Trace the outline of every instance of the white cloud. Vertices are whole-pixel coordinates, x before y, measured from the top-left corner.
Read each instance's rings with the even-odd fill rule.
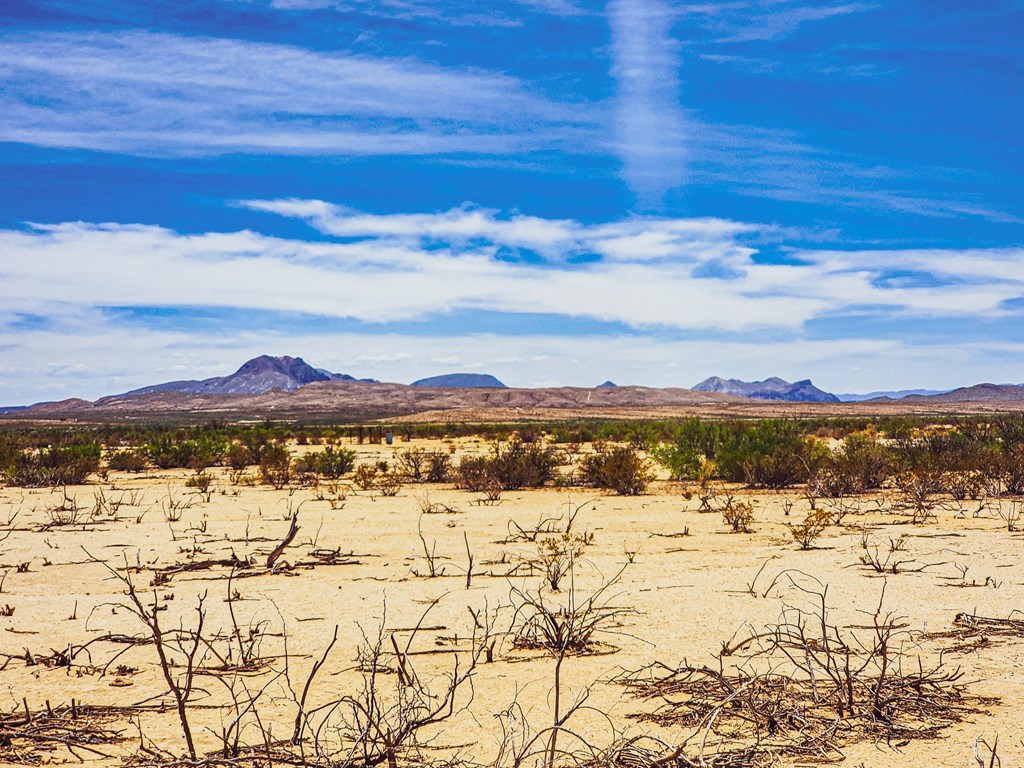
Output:
[[[322,53],[285,45],[142,32],[25,34],[0,38],[0,72],[6,84],[0,94],[0,140],[134,153],[204,154],[243,151],[269,151],[282,153],[397,154],[420,153],[508,153],[536,147],[555,148],[571,133],[578,138],[594,126],[586,123],[588,110],[573,109],[530,94],[519,80],[499,73],[425,65],[410,58],[381,58],[343,53]]]
[[[368,214],[317,200],[281,199],[241,201],[237,204],[256,210],[303,219],[323,233],[341,237],[359,237],[420,242],[441,241],[462,247],[485,241],[509,248],[526,249],[555,260],[578,254],[595,254],[619,261],[646,261],[668,258],[678,261],[691,251],[696,262],[713,258],[736,260],[749,257],[750,251],[735,244],[736,236],[769,231],[773,228],[714,218],[677,219],[642,217],[606,224],[585,226],[573,220],[543,218],[516,213],[502,217],[495,211],[467,205],[441,213],[409,214]]]
[[[1003,303],[1024,295],[1024,250],[798,251],[796,263],[770,263],[758,258],[756,248],[742,241],[747,234],[763,235],[771,229],[714,219],[638,219],[591,225],[466,208],[435,214],[370,216],[321,203],[290,200],[248,203],[251,207],[306,218],[326,232],[361,239],[335,243],[273,238],[249,231],[185,235],[154,226],[71,223],[0,232],[0,250],[5,256],[0,294],[8,321],[19,313],[74,321],[75,311],[95,307],[218,307],[302,313],[369,322],[421,320],[452,312],[475,310],[508,313],[537,313],[618,323],[639,329],[654,328],[738,333],[767,329],[797,331],[814,318],[866,308],[890,316],[949,317],[997,317],[1005,314]],[[534,248],[545,256],[541,261],[498,258],[508,248]],[[593,253],[596,258],[579,262],[565,257]]]
[[[360,376],[403,381],[454,367],[490,372],[513,384],[626,382],[685,386],[713,373],[748,378],[815,375],[819,385],[839,391],[920,386],[957,386],[981,378],[1024,380],[1024,350],[976,339],[910,346],[888,338],[808,340],[807,323],[834,315],[865,313],[895,329],[898,318],[987,319],[1010,316],[1005,303],[1024,296],[1024,249],[795,250],[789,263],[769,263],[756,250],[757,241],[787,234],[773,228],[715,219],[637,218],[594,225],[465,207],[433,214],[370,215],[318,201],[287,200],[246,202],[255,209],[303,218],[344,243],[275,238],[249,231],[187,235],[152,226],[76,222],[0,231],[0,338],[5,370],[0,403],[76,395],[96,396],[166,379],[219,374],[255,353],[301,354],[316,364]],[[280,321],[242,332],[192,321],[171,332],[139,320],[128,329],[104,307],[197,308],[266,312]],[[510,318],[499,334],[453,333],[430,324],[437,316],[458,311],[541,314],[574,320],[575,336],[523,335]],[[293,313],[376,323],[423,320],[417,335],[308,332],[301,323],[284,332]],[[628,334],[596,336],[604,327],[587,321],[607,321],[634,329]],[[510,262],[503,252],[519,248],[535,249],[542,257]]]

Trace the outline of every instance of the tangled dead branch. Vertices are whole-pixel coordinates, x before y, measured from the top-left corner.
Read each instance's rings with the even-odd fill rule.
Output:
[[[677,754],[659,756],[662,765],[755,766],[775,762],[781,757],[821,760],[839,759],[843,745],[865,739],[896,741],[933,737],[984,703],[979,697],[970,695],[958,669],[949,670],[940,662],[930,666],[905,650],[911,635],[901,617],[885,611],[881,599],[866,625],[844,630],[830,621],[825,588],[818,592],[805,591],[815,600],[809,611],[786,607],[779,623],[723,648],[722,657],[734,657],[733,671],[685,664],[675,667],[657,663],[620,679],[637,697],[661,704],[636,719],[691,728],[694,732]]]
[[[74,703],[70,705],[34,712],[29,709],[27,702],[23,702],[23,709],[0,715],[0,758],[3,762],[24,765],[37,765],[52,761],[54,752],[65,750],[80,762],[86,758],[112,757],[100,748],[124,741],[122,732],[111,727],[123,716],[119,710],[94,707],[84,707]]]

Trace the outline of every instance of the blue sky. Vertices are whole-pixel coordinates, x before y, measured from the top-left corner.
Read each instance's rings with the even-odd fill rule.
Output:
[[[336,371],[397,382],[455,370],[491,372],[513,386],[592,385],[605,381],[687,387],[708,375],[805,378],[835,392],[1024,381],[1024,153],[1018,136],[1024,115],[1024,2],[808,2],[769,0],[687,3],[662,0],[451,2],[436,0],[231,0],[150,2],[6,0],[0,35],[0,404],[98,396],[168,379],[221,375],[255,354],[293,354]]]

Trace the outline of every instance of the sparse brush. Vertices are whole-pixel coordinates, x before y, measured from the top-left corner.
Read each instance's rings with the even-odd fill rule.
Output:
[[[544,575],[545,581],[553,591],[559,591],[561,579],[571,571],[578,557],[582,555],[584,547],[593,542],[593,535],[573,534],[565,533],[558,537],[548,537],[538,541],[538,555],[536,564]]]
[[[353,476],[353,482],[360,490],[367,491],[373,489],[376,484],[378,476],[381,472],[380,468],[374,464],[362,464],[357,467]]]
[[[82,519],[85,510],[79,506],[76,498],[69,495],[66,488],[61,488],[62,497],[60,503],[46,508],[47,519],[46,529],[54,527],[70,526],[78,524]]]
[[[915,558],[908,556],[906,533],[894,539],[890,537],[887,546],[881,546],[872,540],[869,534],[863,534],[861,541],[862,552],[859,559],[861,563],[877,573],[895,575],[908,571],[919,572],[923,570],[944,563],[920,564]]]
[[[941,659],[931,667],[917,657],[905,619],[885,610],[881,599],[865,625],[849,628],[831,621],[826,601],[827,588],[802,590],[818,604],[805,610],[787,605],[779,621],[745,638],[725,644],[725,651],[739,661],[717,669],[698,665],[669,666],[658,662],[619,679],[638,696],[661,705],[641,718],[663,726],[695,728],[700,736],[647,765],[735,767],[803,763],[811,753],[824,763],[843,758],[843,746],[857,740],[930,739],[964,719],[984,701],[970,694],[959,670],[946,668]]]
[[[828,527],[831,521],[831,517],[828,511],[821,509],[809,511],[801,523],[786,523],[786,526],[795,542],[799,545],[801,550],[808,550],[812,548],[814,543]]]
[[[185,483],[186,487],[194,489],[199,496],[206,502],[209,502],[213,492],[213,484],[214,478],[209,474],[204,471],[196,474],[188,478]]]
[[[743,501],[738,501],[730,496],[721,510],[725,524],[731,528],[731,532],[736,533],[752,533],[751,527],[754,517],[754,508],[752,503]]]
[[[898,503],[898,508],[909,513],[913,524],[920,524],[935,518],[941,505],[935,496],[942,491],[943,484],[942,473],[932,470],[913,470],[904,472],[897,476],[896,483],[900,496]]]

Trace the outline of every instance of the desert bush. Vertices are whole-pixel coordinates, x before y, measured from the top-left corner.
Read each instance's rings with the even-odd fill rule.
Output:
[[[136,473],[145,471],[149,465],[145,453],[140,450],[127,449],[112,452],[107,457],[107,467],[112,470]]]
[[[451,455],[454,451],[454,446],[449,446],[448,450],[434,450],[428,451],[422,448],[413,448],[398,452],[396,457],[398,465],[397,469],[405,479],[417,482],[439,483],[448,481],[451,470]]]
[[[822,465],[820,490],[823,496],[837,498],[880,488],[890,476],[894,468],[895,462],[893,454],[872,435],[850,435],[845,441]]]
[[[421,448],[417,447],[415,448],[405,449],[397,452],[396,457],[398,466],[397,469],[403,476],[409,480],[419,482],[424,480],[426,460],[426,452]]]
[[[552,481],[557,465],[557,459],[551,449],[537,443],[525,443],[518,435],[514,435],[506,444],[498,443],[493,444],[490,460],[490,471],[493,477],[497,479],[505,490],[516,490],[529,487],[541,487]]]
[[[712,433],[713,439],[706,440],[704,457],[714,461],[718,477],[727,481],[744,483],[751,487],[775,489],[788,487],[804,479],[807,467],[822,450],[818,442],[807,438],[798,423],[779,420],[764,420],[753,424],[737,423],[721,427]],[[699,471],[699,463],[693,466]]]
[[[382,496],[389,497],[397,496],[402,487],[402,475],[396,471],[391,470],[378,473],[374,487]]]
[[[899,495],[896,506],[911,515],[911,522],[915,524],[922,523],[936,516],[936,510],[939,506],[939,501],[936,497],[943,489],[943,473],[932,469],[920,468],[902,472],[896,477],[895,482]]]
[[[214,478],[205,472],[199,472],[186,480],[186,487],[194,489],[205,501],[209,502],[212,494],[212,486]]]
[[[831,521],[831,513],[827,510],[822,509],[809,511],[801,523],[786,523],[786,526],[795,542],[799,545],[801,550],[810,550],[817,539],[827,528]]]
[[[440,450],[431,451],[426,454],[426,464],[424,481],[430,483],[443,483],[448,482],[451,478],[452,467],[451,452]]]
[[[907,535],[903,534],[896,538],[889,537],[887,547],[881,547],[869,534],[863,534],[861,541],[861,554],[859,558],[860,563],[877,573],[897,575],[906,569],[917,570],[917,561],[907,553]]]
[[[292,462],[290,453],[285,445],[273,444],[265,447],[262,451],[261,459],[259,464],[262,483],[271,485],[276,489],[280,490],[290,481]]]
[[[482,491],[493,484],[497,484],[491,470],[491,462],[489,458],[484,456],[463,456],[460,461],[455,472],[455,481],[458,488],[476,493]]]
[[[489,456],[465,457],[461,459],[455,474],[455,481],[459,488],[475,492],[482,492],[497,485],[503,490],[516,490],[528,487],[542,487],[554,478],[558,460],[553,450],[540,444],[526,444],[515,434],[506,444],[494,443]]]
[[[801,586],[818,604],[803,610],[787,605],[778,622],[723,643],[719,664],[670,666],[659,662],[629,675],[624,682],[639,696],[657,704],[653,714],[643,718],[664,726],[690,725],[703,737],[636,761],[639,765],[708,766],[761,766],[800,763],[813,753],[818,763],[842,760],[846,744],[859,741],[878,743],[891,740],[934,739],[943,730],[959,723],[984,706],[982,697],[969,695],[960,670],[947,667],[940,656],[932,667],[919,658],[906,619],[885,610],[881,599],[867,621],[850,628],[832,620],[826,601],[827,586],[815,592]],[[724,656],[737,657],[726,665]]]
[[[557,537],[548,537],[538,540],[538,555],[536,564],[543,573],[545,581],[553,591],[559,591],[561,579],[571,571],[576,561],[582,554],[585,546],[593,542],[593,535],[565,533]]]
[[[397,454],[398,470],[404,478],[416,482],[439,483],[449,482],[451,471],[451,452],[439,450],[427,451],[421,448],[413,448],[401,451]]]
[[[648,461],[640,455],[636,449],[630,446],[603,447],[595,453],[585,456],[581,462],[580,471],[584,482],[593,487],[610,489],[621,495],[638,495],[643,493],[655,476]]]
[[[468,634],[466,650],[454,655],[450,669],[438,675],[428,675],[425,670],[416,668],[417,652],[411,650],[426,612],[401,649],[395,634],[385,630],[383,621],[375,635],[364,635],[356,652],[357,668],[362,678],[362,684],[343,694],[332,705],[300,713],[292,740],[296,744],[304,727],[314,739],[314,753],[322,759],[312,764],[376,766],[420,765],[430,762],[418,754],[424,740],[419,732],[436,726],[461,711],[455,700],[463,688],[472,688],[471,679],[487,648],[494,648],[485,610],[473,614],[484,621],[484,626],[476,625]],[[338,734],[338,749],[333,754],[327,750],[328,734]],[[310,722],[314,713],[322,720],[316,725]],[[435,599],[427,610],[437,604]],[[304,758],[300,764],[309,764]]]
[[[243,471],[249,466],[255,463],[252,452],[245,444],[236,441],[231,443],[228,448],[225,457],[227,462],[231,469],[237,472]]]
[[[752,533],[751,527],[754,517],[754,508],[752,503],[743,501],[739,501],[730,496],[726,501],[721,511],[723,516],[723,520],[731,529],[732,533]]]
[[[1012,495],[1024,495],[1024,445],[1016,444],[1007,447],[1000,456],[998,463],[998,471],[1003,482],[1006,493]]]
[[[356,468],[353,477],[353,481],[356,486],[362,490],[367,491],[374,488],[378,477],[381,473],[381,468],[375,464],[362,464]]]
[[[228,449],[227,441],[219,435],[203,433],[194,438],[180,439],[170,433],[161,433],[144,446],[143,450],[150,461],[160,469],[185,468],[201,471],[221,461]]]
[[[35,487],[83,484],[90,473],[98,471],[100,464],[101,448],[99,442],[85,442],[83,443],[51,446],[38,451],[18,454],[7,476],[9,484],[16,486]]]
[[[704,463],[714,458],[717,446],[721,443],[722,430],[718,424],[704,421],[698,418],[691,418],[680,421],[669,441],[661,442],[651,446],[651,456],[668,470],[672,480],[697,480]]]
[[[954,471],[943,474],[943,488],[950,494],[952,498],[958,501],[963,501],[967,499],[977,500],[984,496],[986,488],[986,476],[981,470],[970,470],[968,471]]]
[[[295,460],[295,471],[301,473],[310,473],[334,480],[339,478],[351,471],[355,464],[356,455],[355,451],[349,449],[327,446],[324,450],[309,453]]]

